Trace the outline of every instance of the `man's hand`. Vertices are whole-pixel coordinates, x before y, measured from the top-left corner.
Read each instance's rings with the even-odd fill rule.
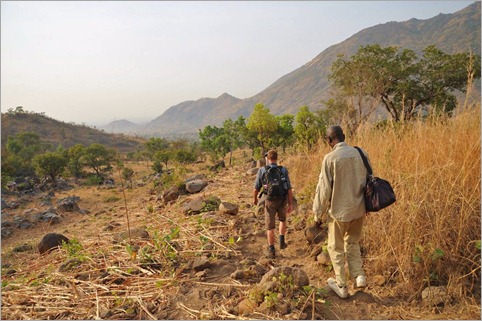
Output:
[[[287,208],[287,213],[290,213],[292,211],[293,207],[291,203],[288,203]]]

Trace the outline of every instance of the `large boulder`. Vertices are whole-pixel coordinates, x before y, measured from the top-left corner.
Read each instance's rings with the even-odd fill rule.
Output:
[[[221,202],[221,201],[217,196],[203,197],[202,196],[195,199],[185,203],[182,208],[183,213],[187,215],[192,215],[199,214],[204,212],[217,211]]]
[[[62,246],[63,242],[68,243],[69,239],[63,235],[62,234],[54,233],[49,233],[45,235],[44,236],[37,246],[39,253],[42,254],[47,253],[57,248]]]
[[[80,209],[77,203],[80,199],[81,198],[76,196],[72,196],[60,200],[58,201],[57,210],[61,211],[62,212],[80,212]]]
[[[199,179],[195,179],[197,180],[193,180],[186,183],[186,190],[190,193],[192,194],[197,193],[201,191],[208,185],[207,181],[206,181]]]
[[[164,204],[172,203],[176,201],[179,196],[179,189],[177,186],[173,186],[164,192],[162,196],[162,200]]]
[[[221,202],[221,204],[219,206],[219,211],[224,214],[235,215],[237,215],[239,211],[239,207],[238,205],[227,202]]]

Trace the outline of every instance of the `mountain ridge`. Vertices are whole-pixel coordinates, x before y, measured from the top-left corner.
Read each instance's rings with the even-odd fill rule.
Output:
[[[136,133],[142,135],[163,135],[177,133],[194,133],[208,125],[220,126],[224,120],[230,118],[235,119],[240,116],[248,117],[256,103],[263,103],[275,115],[290,113],[295,114],[301,106],[306,105],[313,110],[323,108],[322,100],[329,98],[330,85],[328,77],[332,65],[338,54],[350,55],[355,53],[361,45],[365,45],[378,43],[382,46],[398,46],[414,50],[419,55],[428,45],[433,44],[443,51],[451,54],[472,49],[476,54],[480,54],[480,41],[481,37],[480,18],[481,5],[479,1],[474,3],[454,13],[446,14],[441,13],[431,18],[422,20],[413,18],[402,22],[391,21],[363,29],[345,40],[329,47],[305,64],[280,78],[259,93],[249,98],[239,99],[226,93],[216,98],[203,98],[193,101],[185,101],[173,106],[141,128]]]

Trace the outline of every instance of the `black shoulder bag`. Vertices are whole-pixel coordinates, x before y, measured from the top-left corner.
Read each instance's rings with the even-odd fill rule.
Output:
[[[389,182],[373,175],[373,172],[364,154],[359,147],[355,146],[360,154],[366,168],[368,172],[367,180],[364,192],[365,204],[367,212],[376,212],[392,204],[396,201],[396,197],[392,187]]]

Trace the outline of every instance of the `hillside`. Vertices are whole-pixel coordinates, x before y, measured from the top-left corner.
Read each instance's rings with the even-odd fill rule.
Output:
[[[220,125],[225,119],[230,118],[234,119],[241,115],[246,117],[250,115],[255,104],[259,102],[269,108],[273,114],[296,113],[299,107],[307,104],[313,111],[323,107],[320,100],[329,98],[329,86],[328,77],[332,64],[339,53],[350,54],[355,53],[361,45],[365,45],[377,43],[383,46],[398,46],[411,49],[419,53],[428,45],[433,44],[447,53],[455,53],[472,49],[476,54],[481,54],[481,2],[476,2],[471,5],[453,14],[440,14],[430,19],[424,20],[413,19],[403,22],[390,22],[374,26],[363,30],[342,42],[329,47],[308,63],[279,79],[270,86],[253,97],[241,100],[225,94],[215,99],[211,98],[205,98],[195,101],[187,101],[171,107],[161,115],[149,123],[142,131],[164,134],[168,133],[195,132],[209,124],[214,125]]]
[[[480,105],[469,112],[438,122],[407,124],[401,128],[372,129],[367,126],[357,137],[347,137],[348,144],[362,146],[368,153],[376,174],[390,181],[397,195],[397,203],[379,212],[366,215],[361,245],[368,286],[362,290],[353,288],[353,279],[348,282],[349,299],[341,299],[326,286],[326,280],[334,274],[323,250],[327,235],[322,233],[320,243],[310,244],[305,236],[306,228],[312,225],[311,203],[323,157],[330,149],[323,143],[317,151],[300,153],[290,150],[280,156],[280,163],[288,169],[297,203],[293,212],[288,215],[287,248],[281,251],[276,243],[276,259],[265,259],[266,237],[264,217],[252,204],[252,188],[255,177],[250,171],[246,151],[237,151],[234,166],[214,172],[208,171],[206,164],[194,164],[181,169],[182,179],[203,174],[208,185],[200,193],[180,195],[166,203],[165,191],[153,189],[152,171],[142,162],[125,164],[135,170],[133,187],[123,190],[118,175],[114,175],[115,186],[86,186],[77,180],[66,181],[73,188],[40,191],[27,194],[10,191],[2,196],[2,319],[71,320],[101,319],[120,320],[225,320],[281,319],[286,320],[474,320],[480,319],[480,257]],[[46,233],[59,233],[76,242],[40,256],[36,246]],[[239,211],[228,213],[206,201],[216,198],[237,206]],[[186,211],[187,205],[202,199],[198,212]],[[77,207],[60,207],[65,199],[75,200]],[[285,271],[275,279],[273,273],[276,269]],[[296,276],[307,276],[303,283]]]
[[[136,138],[126,136],[122,134],[111,134],[83,125],[62,122],[38,113],[2,113],[1,118],[1,143],[3,148],[9,136],[15,135],[21,132],[33,132],[39,135],[42,141],[52,144],[54,148],[59,145],[68,148],[76,144],[82,144],[87,146],[93,143],[97,143],[117,149],[122,152],[136,151],[137,147],[143,144],[143,140]]]
[[[104,131],[108,133],[135,133],[141,126],[138,125],[130,121],[126,120],[118,120],[114,121],[109,123],[109,124],[99,127],[99,129]]]

